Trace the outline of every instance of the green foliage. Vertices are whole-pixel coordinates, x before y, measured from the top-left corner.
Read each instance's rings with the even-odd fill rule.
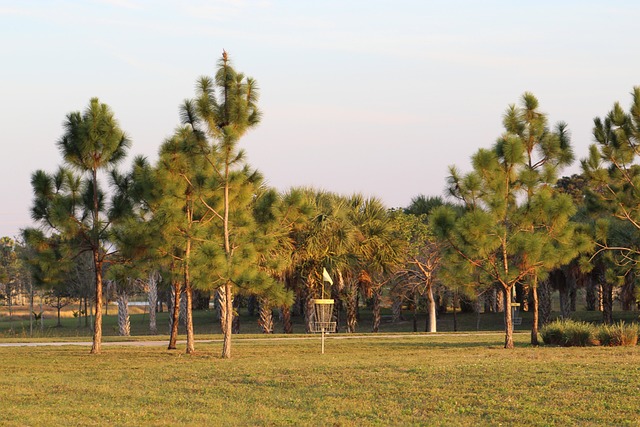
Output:
[[[25,245],[24,259],[31,275],[34,285],[47,289],[52,289],[66,285],[65,280],[72,271],[73,265],[69,251],[73,247],[62,240],[60,235],[55,234],[48,237],[40,230],[28,228],[22,231],[22,235]]]
[[[613,249],[618,263],[637,262],[636,258],[640,250],[636,243],[640,229],[640,165],[638,165],[638,145],[640,141],[640,87],[635,87],[632,93],[632,104],[627,113],[617,101],[603,119],[599,117],[594,119],[593,135],[596,141],[589,149],[589,156],[581,161],[582,168],[588,181],[587,202],[589,207],[593,212],[601,214],[610,214],[629,225],[634,231],[626,231],[630,237],[617,242],[612,242],[612,236],[600,225],[597,232],[598,243],[602,249]]]
[[[65,161],[74,168],[81,172],[98,170],[113,166],[123,160],[131,143],[129,139],[119,127],[110,108],[105,104],[101,104],[97,98],[92,98],[84,113],[76,112],[69,113],[64,123],[65,133],[57,143]]]
[[[50,174],[40,170],[32,174],[31,182],[34,193],[34,201],[31,211],[33,219],[49,232],[64,248],[63,253],[69,257],[91,251],[93,256],[96,290],[96,322],[93,353],[100,353],[101,331],[101,307],[103,266],[109,254],[109,241],[112,223],[118,220],[128,211],[117,198],[109,201],[101,187],[97,172],[112,169],[124,158],[131,143],[119,126],[110,108],[105,104],[101,104],[97,98],[92,98],[84,113],[76,112],[69,113],[64,123],[64,134],[57,143],[66,167],[60,167],[56,173]],[[115,185],[122,184],[118,173],[112,173],[112,181]]]
[[[548,324],[541,328],[540,333],[545,344],[550,345],[557,345],[566,347],[579,346],[583,347],[595,344],[596,328],[590,323],[576,321],[569,319],[557,320]]]
[[[434,209],[444,205],[444,203],[441,197],[427,197],[423,195],[420,195],[412,198],[410,205],[405,209],[404,208],[405,213],[416,215],[429,215]]]
[[[609,325],[604,324],[599,327],[596,333],[596,338],[600,345],[607,346],[635,346],[638,342],[638,337],[640,330],[637,324],[628,324],[622,321]]]
[[[544,343],[549,345],[570,346],[585,346],[592,345],[615,346],[634,346],[637,344],[640,331],[637,324],[630,324],[620,321],[612,325],[605,324],[595,327],[592,323],[569,320],[557,320],[543,327],[540,332],[542,336]]]
[[[538,101],[531,93],[522,95],[521,106],[510,105],[503,119],[505,130],[491,149],[480,149],[472,157],[473,170],[465,175],[451,166],[447,192],[464,204],[466,212],[455,220],[452,210],[435,210],[430,222],[437,236],[447,241],[449,249],[445,257],[445,266],[450,264],[449,270],[458,273],[459,279],[474,283],[478,289],[498,285],[509,295],[516,284],[525,284],[535,289],[539,276],[544,276],[551,270],[567,263],[590,248],[590,241],[570,219],[577,212],[570,197],[557,192],[552,186],[557,179],[557,172],[574,159],[565,123],[558,123],[554,130],[548,129],[546,116],[538,110]],[[506,336],[505,346],[510,348],[511,326],[507,309]],[[467,264],[467,272],[456,266]],[[533,343],[538,335],[534,331],[532,338]]]

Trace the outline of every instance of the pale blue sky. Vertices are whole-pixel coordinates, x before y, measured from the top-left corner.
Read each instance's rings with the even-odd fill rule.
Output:
[[[30,174],[37,169],[54,170],[61,160],[54,143],[62,133],[61,123],[68,112],[83,110],[93,96],[110,105],[134,144],[130,154],[143,154],[155,161],[158,146],[178,125],[178,104],[192,95],[196,77],[212,72],[223,48],[229,52],[236,68],[256,78],[261,88],[262,124],[243,140],[251,164],[262,171],[270,184],[283,190],[293,186],[310,185],[346,194],[357,192],[380,197],[389,207],[406,206],[417,194],[442,195],[448,165],[455,164],[465,171],[470,155],[479,148],[491,145],[501,131],[501,113],[525,91],[533,91],[553,123],[562,119],[570,124],[577,158],[586,156],[593,116],[604,115],[616,99],[628,106],[632,87],[640,84],[640,57],[637,46],[637,24],[640,20],[640,3],[632,1],[345,1],[278,1],[274,0],[174,1],[126,0],[84,1],[0,1],[0,120],[2,165],[0,169],[0,235],[13,235],[30,224],[29,209],[31,202]]]

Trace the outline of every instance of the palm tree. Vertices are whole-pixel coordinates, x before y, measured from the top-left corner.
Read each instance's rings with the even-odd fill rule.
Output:
[[[388,210],[380,200],[375,198],[366,199],[362,196],[355,194],[349,200],[349,218],[353,231],[350,250],[352,256],[350,257],[353,275],[357,275],[360,288],[366,298],[373,298],[373,332],[377,332],[380,324],[380,300],[383,285],[392,277],[392,273],[400,266],[403,240],[398,238],[392,218]],[[353,308],[356,304],[353,300],[354,294],[352,291],[348,297],[347,307],[352,307],[349,311],[347,323],[351,332],[355,331],[356,320]]]
[[[254,215],[257,226],[256,236],[258,241],[259,263],[260,268],[271,276],[278,285],[253,291],[259,298],[260,311],[259,316],[259,322],[265,333],[271,333],[273,329],[273,321],[272,308],[277,307],[282,308],[285,324],[285,328],[289,333],[291,325],[285,323],[291,319],[287,317],[291,306],[293,290],[284,286],[293,273],[296,249],[295,244],[295,230],[305,223],[310,206],[306,202],[302,192],[298,189],[293,189],[286,193],[280,194],[272,189],[266,189],[257,195],[254,210]]]
[[[298,278],[300,282],[299,292],[304,300],[306,332],[310,332],[312,328],[313,299],[321,296],[325,290],[322,277],[323,267],[331,272],[339,275],[347,269],[349,253],[353,236],[353,228],[348,218],[347,199],[332,193],[305,188],[300,190],[306,199],[304,203],[311,207],[305,221],[294,228],[293,237],[295,248],[293,261],[295,266],[295,272],[291,275]],[[340,284],[342,280],[335,282]]]

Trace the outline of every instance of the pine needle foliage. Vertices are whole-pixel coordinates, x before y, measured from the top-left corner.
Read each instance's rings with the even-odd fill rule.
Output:
[[[96,310],[92,353],[100,353],[102,334],[102,283],[103,267],[109,252],[109,240],[111,224],[125,214],[120,199],[109,200],[102,187],[97,174],[102,171],[112,171],[124,158],[131,143],[127,136],[121,129],[110,108],[93,97],[84,112],[73,112],[68,114],[64,123],[64,133],[57,143],[65,165],[52,174],[40,170],[33,173],[31,181],[34,194],[34,199],[31,211],[33,219],[45,230],[56,235],[67,247],[66,252],[92,252],[95,273],[96,291],[95,298]],[[124,185],[117,173],[112,172],[112,183]]]
[[[637,242],[640,231],[640,166],[639,162],[640,150],[640,87],[633,87],[631,105],[628,111],[624,110],[620,103],[616,102],[608,113],[602,118],[597,116],[594,120],[593,135],[596,143],[589,147],[589,156],[581,161],[581,166],[588,181],[587,204],[592,211],[602,213],[609,213],[621,221],[628,223],[635,231],[629,240],[616,244],[608,243],[606,233],[599,233],[598,238],[599,249],[611,251],[619,264],[629,265],[638,263],[640,252]]]
[[[576,210],[569,196],[557,193],[550,184],[555,182],[556,170],[573,160],[565,124],[559,123],[554,132],[547,128],[546,116],[538,110],[538,100],[530,93],[524,93],[521,106],[509,105],[503,120],[505,130],[491,149],[480,149],[471,157],[472,171],[464,175],[451,166],[448,181],[448,193],[464,205],[465,211],[460,217],[449,207],[439,207],[433,211],[431,222],[435,233],[448,244],[446,264],[454,267],[448,269],[455,281],[482,287],[497,285],[506,294],[505,321],[505,348],[513,348],[511,304],[514,287],[519,284],[531,284],[534,289],[539,278],[545,276],[551,269],[569,262],[588,247],[588,239],[577,232],[576,225],[569,221]],[[531,341],[537,340],[537,324]]]
[[[279,207],[266,205],[278,203],[264,190],[262,175],[247,165],[244,151],[237,147],[242,136],[260,122],[261,114],[257,106],[259,93],[256,81],[234,69],[227,53],[223,52],[213,76],[203,76],[197,80],[195,98],[185,100],[180,109],[181,125],[172,137],[162,145],[156,174],[163,194],[159,195],[155,215],[157,227],[165,236],[162,252],[170,259],[174,270],[180,270],[189,297],[191,287],[207,291],[219,291],[222,296],[222,323],[224,339],[223,358],[231,357],[231,328],[233,316],[233,295],[239,293],[255,293],[282,302],[287,300],[287,294],[276,283],[274,271],[280,267],[267,261],[263,253],[280,253],[277,247],[283,244],[279,237],[268,234],[273,231],[270,221],[277,221]],[[254,214],[264,215],[257,219]]]

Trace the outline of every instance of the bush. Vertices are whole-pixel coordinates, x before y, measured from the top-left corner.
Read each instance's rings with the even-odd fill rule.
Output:
[[[540,334],[542,337],[544,343],[548,345],[562,345],[564,341],[563,338],[564,334],[564,330],[563,321],[557,320],[544,326],[540,330]]]
[[[557,320],[543,327],[540,332],[544,343],[549,345],[572,346],[585,346],[592,345],[596,342],[594,341],[595,330],[592,324],[584,322],[579,322],[568,319],[566,320]]]
[[[637,345],[639,332],[638,326],[634,324],[626,324],[622,321],[612,325],[602,325],[597,332],[597,338],[601,345],[606,346],[633,346]]]

